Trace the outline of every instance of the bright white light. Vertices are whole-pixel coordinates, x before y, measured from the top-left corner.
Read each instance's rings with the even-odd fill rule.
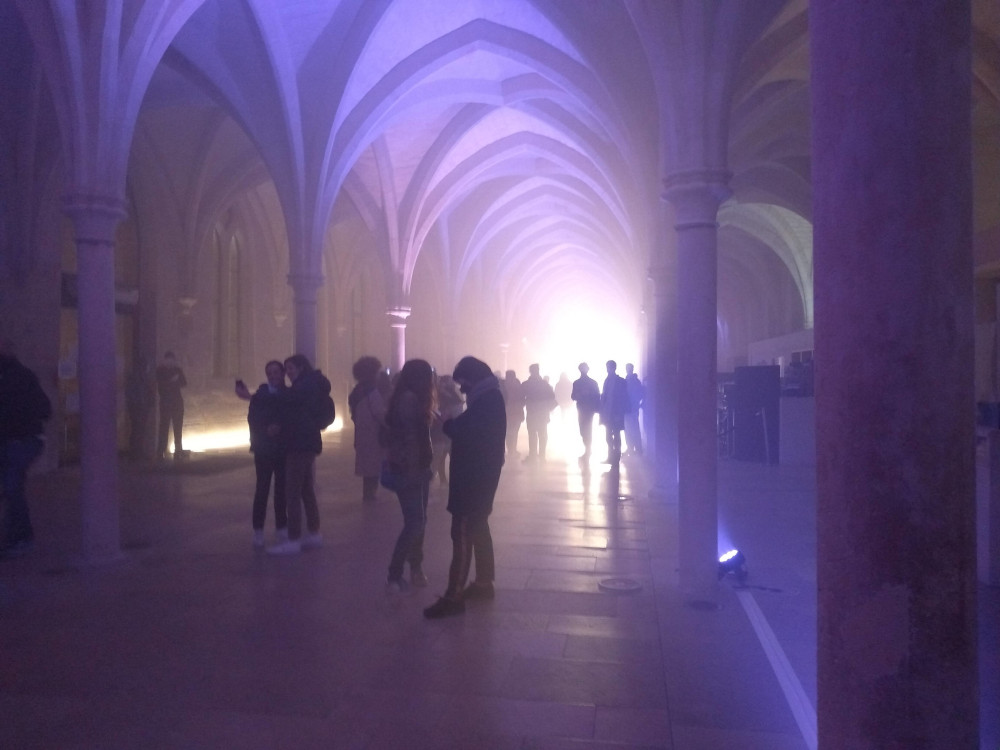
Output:
[[[196,432],[185,430],[184,437],[184,448],[194,453],[201,453],[211,450],[220,450],[244,446],[249,450],[249,435],[246,427],[237,429]]]
[[[245,427],[236,429],[222,430],[192,431],[185,430],[184,437],[184,447],[194,453],[201,453],[212,450],[222,450],[243,447],[249,448],[249,434],[247,429]],[[339,417],[323,432],[330,433],[335,433],[343,430],[343,420]]]
[[[737,549],[732,549],[722,555],[719,559],[719,563],[724,563],[730,560],[740,553]]]
[[[600,301],[584,299],[560,306],[549,318],[547,328],[529,349],[527,353],[532,362],[539,362],[543,375],[549,375],[553,385],[561,372],[565,372],[571,380],[578,378],[577,365],[582,362],[589,363],[591,376],[601,384],[606,374],[605,362],[612,359],[618,363],[618,373],[623,376],[626,362],[638,363],[640,349],[635,323],[619,316]]]

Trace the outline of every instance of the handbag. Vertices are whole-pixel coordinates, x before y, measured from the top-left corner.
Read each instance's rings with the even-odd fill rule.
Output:
[[[397,491],[403,484],[403,475],[394,470],[388,460],[383,460],[380,472],[379,481],[382,486],[391,491]]]

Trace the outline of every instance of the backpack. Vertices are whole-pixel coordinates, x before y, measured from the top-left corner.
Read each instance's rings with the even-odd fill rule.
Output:
[[[328,394],[321,399],[316,416],[321,429],[325,429],[333,423],[336,417],[335,405],[331,396]]]

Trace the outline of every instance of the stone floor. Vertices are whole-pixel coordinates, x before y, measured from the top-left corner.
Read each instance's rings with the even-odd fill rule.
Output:
[[[196,455],[185,465],[121,466],[123,562],[93,570],[73,562],[80,535],[76,499],[77,472],[70,467],[32,478],[31,493],[38,538],[33,554],[0,565],[0,748],[462,748],[556,750],[671,748],[678,750],[798,750],[815,746],[815,587],[814,486],[810,470],[725,462],[720,465],[720,535],[745,551],[751,572],[745,589],[724,581],[718,609],[694,608],[681,602],[676,585],[676,503],[649,499],[649,471],[639,458],[626,460],[617,482],[596,459],[583,473],[575,458],[554,454],[542,465],[507,463],[492,520],[498,567],[496,601],[471,605],[463,617],[427,622],[420,611],[443,590],[450,550],[444,490],[433,485],[425,550],[429,588],[390,598],[384,592],[385,568],[401,519],[395,498],[382,489],[375,504],[362,503],[346,434],[331,436],[316,467],[325,547],[290,558],[273,558],[251,549],[249,521],[253,463],[243,451]],[[1000,590],[982,588],[983,748],[1000,749]],[[620,578],[640,586],[634,593],[607,591]]]

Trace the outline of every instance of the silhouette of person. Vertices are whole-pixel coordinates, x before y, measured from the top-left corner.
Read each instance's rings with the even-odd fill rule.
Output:
[[[506,448],[507,454],[514,457],[518,456],[517,445],[520,427],[525,418],[525,406],[523,390],[521,381],[517,378],[514,370],[507,370],[504,379],[500,384],[501,391],[505,402],[506,412]]]
[[[42,454],[44,447],[44,424],[52,415],[51,401],[41,386],[35,373],[19,361],[5,342],[0,347],[0,476],[2,492],[3,537],[0,541],[0,557],[17,557],[28,553],[33,545],[34,537],[25,490],[28,467]]]
[[[294,354],[284,361],[285,372],[292,384],[281,393],[279,437],[285,448],[285,492],[288,526],[288,538],[266,549],[268,553],[278,555],[296,554],[303,550],[322,546],[319,511],[315,490],[315,459],[322,451],[322,427],[317,416],[323,409],[331,390],[331,383],[319,369],[315,369],[304,354]],[[307,533],[302,534],[302,517],[304,509]]]
[[[601,403],[600,422],[605,426],[608,449],[608,456],[605,462],[616,466],[620,463],[621,453],[621,432],[624,428],[625,414],[628,407],[628,400],[627,387],[624,379],[616,373],[617,364],[613,359],[606,362],[607,374],[601,393]]]
[[[600,388],[595,380],[589,376],[589,366],[585,363],[580,363],[578,367],[581,376],[572,384],[571,398],[577,405],[579,429],[584,448],[581,460],[587,460],[591,456],[594,417],[601,409],[601,397]]]
[[[645,387],[634,370],[634,365],[627,362],[625,379],[628,401],[628,406],[625,416],[624,428],[626,444],[626,453],[640,456],[643,452],[643,445],[639,417],[639,413],[643,405],[645,393]]]
[[[363,356],[353,364],[352,373],[356,383],[348,398],[349,412],[354,425],[355,475],[362,477],[362,502],[375,501],[381,467],[385,452],[379,438],[381,428],[384,424],[387,398],[378,387],[378,375],[384,371],[380,362],[375,356]]]
[[[466,599],[493,599],[495,567],[493,544],[488,522],[504,461],[506,429],[506,411],[498,380],[487,364],[473,357],[465,357],[454,367],[453,378],[467,398],[467,409],[459,415],[445,422],[442,428],[452,441],[451,476],[447,509],[452,516],[451,533],[453,552],[446,592],[437,602],[424,610],[425,618],[437,618],[464,613]],[[473,559],[475,563],[475,581],[465,587]]]
[[[173,431],[175,460],[186,458],[190,453],[184,450],[182,436],[183,430],[184,402],[182,390],[187,384],[184,372],[178,363],[175,354],[171,351],[167,351],[155,371],[159,404],[159,417],[157,451],[157,459],[164,459],[166,452],[169,432],[172,425]]]
[[[285,447],[280,438],[280,429],[282,400],[285,389],[285,369],[282,362],[271,360],[265,366],[266,382],[259,385],[257,391],[251,395],[242,379],[236,382],[235,394],[249,403],[247,420],[250,432],[250,449],[254,456],[256,479],[252,510],[253,546],[260,548],[265,546],[264,531],[268,499],[273,479],[274,489],[274,508],[276,543],[287,541],[287,521],[285,455]]]
[[[386,591],[391,594],[406,592],[410,585],[425,586],[428,580],[422,570],[423,548],[433,455],[429,427],[434,417],[434,373],[429,363],[421,359],[413,359],[406,362],[399,373],[397,382],[388,404],[386,419],[388,433],[386,461],[391,470],[399,479],[396,489],[404,524],[395,544],[389,564]],[[409,562],[411,577],[409,583],[403,578],[404,564]]]
[[[550,417],[550,413],[556,405],[553,387],[539,375],[539,364],[530,364],[529,369],[529,378],[522,383],[522,392],[524,396],[525,410],[525,421],[528,434],[528,453],[525,461],[545,460],[547,443],[547,427]]]

